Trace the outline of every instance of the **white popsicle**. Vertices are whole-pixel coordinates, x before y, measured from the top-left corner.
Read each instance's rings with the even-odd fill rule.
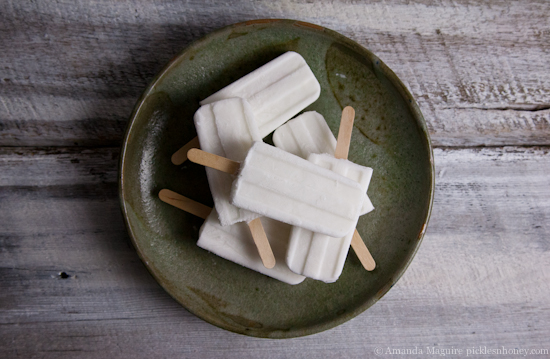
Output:
[[[222,226],[219,221],[214,208],[201,228],[197,245],[221,257],[234,262],[240,265],[256,271],[289,284],[297,284],[302,282],[306,277],[293,273],[286,264],[285,259],[289,238],[290,226],[284,223],[264,217],[260,219],[269,238],[272,249],[276,259],[276,263],[274,267],[269,269],[263,265],[250,233],[250,230],[245,223],[238,223],[228,226]]]
[[[275,145],[283,150],[306,159],[310,159],[310,154],[328,154],[331,156],[323,156],[324,160],[317,159],[317,164],[332,170],[334,166],[343,168],[345,165],[339,163],[334,157],[337,141],[322,115],[314,111],[310,111],[304,113],[289,121],[277,129],[273,135],[273,141]],[[359,182],[363,186],[366,192],[368,188],[372,174],[372,169],[367,167],[360,166],[352,163],[351,169],[339,173],[351,179]],[[365,214],[375,209],[367,195],[361,211],[361,215]]]
[[[355,230],[342,237],[336,238],[294,226],[291,231],[290,241],[287,254],[287,264],[293,272],[318,280],[331,283],[338,279],[342,272],[349,249]],[[372,169],[358,165],[343,159],[337,159],[332,155],[311,153],[308,157],[311,162],[345,176],[359,183],[366,193],[372,175]],[[339,138],[339,154],[347,156],[349,139],[353,122],[354,113],[353,109],[344,109],[342,116]],[[363,264],[365,251],[368,252],[357,232],[358,239],[354,248]],[[368,203],[372,206],[366,195],[363,207]],[[298,131],[303,130],[298,127]]]
[[[264,228],[270,240],[276,260],[275,266],[269,269],[264,266],[253,241],[249,228],[245,223],[238,223],[228,226],[221,226],[215,210],[167,189],[162,189],[159,194],[159,198],[163,201],[176,207],[205,219],[199,233],[198,246],[228,260],[289,284],[297,284],[303,281],[305,277],[291,272],[284,261],[288,245],[290,226],[280,222],[265,218],[261,219]]]
[[[245,99],[233,98],[215,102],[203,106],[194,114],[194,120],[201,148],[206,151],[237,161],[243,160],[254,141],[261,141],[251,108]],[[256,214],[233,206],[230,202],[230,192],[234,176],[210,168],[206,168],[207,175],[211,191],[220,221],[223,226],[243,221],[251,221],[259,216]]]
[[[255,142],[241,166],[237,179],[234,181],[231,194],[231,203],[238,207],[258,213],[264,216],[334,237],[342,237],[353,231],[356,225],[365,196],[365,192],[358,183],[343,176],[314,164],[297,156],[261,142]]]
[[[308,111],[289,121],[275,130],[273,137],[273,141],[276,146],[286,151],[301,157],[307,159],[311,153],[325,153],[333,155],[336,148],[336,139],[322,115],[314,111]]]
[[[320,85],[303,57],[295,52],[289,51],[271,61],[222,89],[200,102],[202,105],[229,98],[238,97],[246,99],[250,104],[254,113],[261,138],[266,136],[315,101],[320,96]]]

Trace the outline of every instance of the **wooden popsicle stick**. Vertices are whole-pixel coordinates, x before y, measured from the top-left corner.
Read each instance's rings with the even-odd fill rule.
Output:
[[[206,219],[210,213],[212,209],[209,207],[179,194],[167,189],[162,189],[159,193],[159,197],[162,201],[187,212],[195,215],[201,218]]]
[[[198,164],[209,167],[231,174],[236,174],[240,167],[240,163],[208,152],[206,152],[196,148],[191,148],[187,154],[187,158],[191,161]]]
[[[190,141],[173,154],[171,158],[171,162],[175,165],[180,165],[184,163],[187,159],[187,152],[192,148],[200,148],[198,137],[195,137]]]
[[[347,159],[348,157],[355,114],[354,108],[348,106],[343,109],[341,119],[335,153],[335,158],[342,159]],[[368,271],[372,271],[376,265],[373,258],[357,230],[355,229],[352,239],[351,245],[363,266]]]
[[[367,271],[371,271],[375,269],[376,264],[373,258],[357,230],[355,230],[352,238],[351,245],[353,249],[363,266]]]
[[[274,267],[276,262],[273,252],[264,229],[262,224],[260,218],[256,218],[248,223],[251,233],[259,253],[261,259],[264,266],[269,269]]]
[[[341,119],[338,135],[336,148],[334,156],[339,159],[347,159],[351,140],[351,135],[353,127],[355,112],[351,106],[348,106],[343,109]]]

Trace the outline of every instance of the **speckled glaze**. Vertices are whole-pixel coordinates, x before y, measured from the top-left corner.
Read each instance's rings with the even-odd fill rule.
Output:
[[[157,76],[138,101],[131,118],[123,145],[120,166],[120,199],[127,227],[138,253],[152,274],[170,295],[198,317],[227,330],[256,337],[287,338],[308,335],[334,327],[356,316],[371,306],[387,292],[404,272],[417,251],[425,231],[433,199],[434,175],[431,145],[423,117],[411,95],[391,70],[369,51],[336,32],[311,24],[289,20],[257,20],[226,27],[201,39],[182,52]],[[196,136],[193,115],[202,99],[288,50],[296,51],[304,57],[321,84],[321,97],[305,110],[316,110],[324,115],[332,131],[336,136],[342,108],[348,105],[355,107],[356,116],[349,156],[350,160],[375,169],[368,193],[376,209],[360,218],[357,228],[378,264],[373,272],[366,272],[351,250],[342,274],[338,282],[327,284],[309,279],[296,286],[288,285],[227,261],[196,246],[201,219],[165,204],[157,198],[161,188],[168,188],[209,206],[213,205],[204,168],[188,162],[176,167],[170,161],[171,155],[184,144]]]

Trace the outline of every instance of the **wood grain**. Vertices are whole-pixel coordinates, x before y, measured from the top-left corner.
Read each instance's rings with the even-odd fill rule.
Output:
[[[240,168],[240,163],[221,156],[216,155],[212,153],[207,152],[197,148],[191,148],[187,154],[187,158],[192,162],[224,172],[230,174],[236,175]]]
[[[118,204],[116,179],[117,149],[105,148],[92,151],[74,148],[46,149],[4,148],[0,153],[0,223],[10,223],[0,228],[0,357],[52,357],[59,358],[121,356],[148,358],[162,353],[165,357],[227,358],[275,358],[301,355],[328,358],[340,355],[356,359],[367,356],[378,347],[423,347],[492,346],[544,348],[550,335],[549,280],[550,196],[550,152],[548,148],[505,147],[478,149],[435,149],[437,181],[434,207],[427,233],[416,257],[404,276],[385,297],[362,315],[328,332],[288,341],[260,340],[230,333],[214,327],[188,313],[157,285],[138,258],[128,239]]]
[[[162,201],[171,205],[184,211],[195,215],[203,219],[206,219],[213,209],[203,204],[181,195],[177,193],[167,189],[161,189],[158,195]]]
[[[339,128],[336,147],[334,157],[347,160],[351,141],[351,135],[352,133],[355,114],[355,111],[352,107],[348,106],[343,109]]]
[[[187,159],[187,152],[192,148],[200,148],[200,144],[197,136],[190,141],[184,145],[171,156],[171,162],[175,165],[180,165],[184,163]]]
[[[352,236],[351,246],[353,250],[363,266],[366,270],[371,271],[375,269],[376,263],[370,252],[367,247],[364,241],[357,230],[354,230],[353,237]]]
[[[236,22],[260,18],[293,18],[318,24],[341,32],[377,54],[401,78],[418,102],[427,122],[435,146],[524,145],[550,145],[550,72],[549,49],[550,26],[546,16],[550,11],[550,3],[543,1],[450,2],[442,0],[408,4],[396,0],[368,3],[349,1],[320,1],[238,2],[232,5],[191,1],[186,3],[162,2],[158,4],[139,1],[74,3],[20,2],[7,0],[0,15],[0,116],[1,122],[0,145],[9,146],[97,146],[114,146],[120,143],[126,122],[139,95],[160,69],[174,56],[193,41],[216,29]]]
[[[269,269],[273,268],[275,266],[276,262],[273,252],[266,234],[262,224],[260,218],[256,218],[248,223],[249,228],[261,259],[264,266]]]
[[[0,358],[31,358],[180,357],[191,358],[369,358],[378,348],[467,348],[471,347],[549,349],[550,325],[549,289],[550,209],[550,2],[542,0],[510,1],[427,0],[415,2],[396,0],[363,2],[350,0],[330,1],[289,0],[271,1],[107,1],[63,2],[3,0],[0,13]],[[360,316],[332,330],[308,337],[282,341],[262,340],[229,333],[204,322],[181,308],[150,276],[131,245],[122,220],[117,194],[118,148],[134,104],[153,77],[177,53],[211,31],[236,22],[263,18],[290,18],[310,22],[336,30],[374,52],[398,75],[417,101],[426,121],[435,148],[436,186],[433,212],[422,246],[404,276],[380,301]]]

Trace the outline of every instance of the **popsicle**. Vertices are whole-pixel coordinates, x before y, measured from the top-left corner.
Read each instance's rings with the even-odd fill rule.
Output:
[[[188,153],[188,157],[191,161],[231,173],[239,173],[233,184],[231,195],[231,204],[283,222],[335,237],[343,237],[355,228],[364,199],[365,193],[357,182],[284,151],[261,142],[255,142],[242,164],[198,149],[191,149]]]
[[[224,99],[239,97],[248,100],[255,116],[260,137],[263,138],[315,101],[320,96],[320,85],[303,57],[295,52],[289,51],[271,61],[217,92],[200,102],[201,105],[209,104]],[[199,147],[198,140],[194,139],[173,154],[171,161],[177,165],[181,165],[187,159],[186,154],[189,149]]]
[[[297,284],[302,282],[306,277],[292,272],[286,264],[285,258],[291,226],[265,217],[260,218],[266,232],[270,239],[270,243],[277,263],[271,268],[266,268],[263,264],[253,243],[250,230],[243,222],[228,226],[221,226],[213,208],[212,212],[200,230],[200,235],[197,244],[198,246],[226,259],[284,282],[291,284]]]
[[[212,103],[224,99],[235,97],[245,98],[250,104],[256,119],[260,135],[263,138],[315,101],[320,96],[320,85],[303,57],[296,52],[290,51],[283,54],[201,101],[201,105]]]
[[[311,153],[321,153],[334,154],[337,141],[324,118],[322,115],[315,111],[308,111],[292,119],[283,125],[276,129],[273,135],[273,141],[276,147],[277,147],[301,157],[307,159]]]
[[[239,98],[231,98],[203,106],[195,113],[194,120],[199,139],[202,147],[220,155],[224,155],[235,160],[240,160],[244,159],[250,147],[255,140],[261,140],[250,106],[246,100]],[[233,206],[229,201],[229,197],[233,176],[206,167],[210,189],[217,209],[217,212],[221,225],[229,225],[243,221],[247,222],[263,263],[268,268],[275,266],[275,259],[262,225],[258,219],[259,215]]]
[[[319,158],[315,158],[315,163],[332,170],[337,167],[345,171],[341,174],[358,182],[362,185],[366,192],[369,185],[372,173],[372,169],[362,166],[352,164],[352,168],[344,170],[346,166],[344,162],[340,162],[333,156],[336,150],[337,141],[324,118],[322,115],[314,111],[304,113],[289,121],[277,129],[273,135],[273,142],[277,147],[301,157],[310,160],[310,154],[330,154]],[[375,209],[367,195],[361,211],[361,215],[365,214]]]
[[[286,260],[289,267],[293,272],[315,279],[330,283],[336,281],[340,276],[354,235],[358,237],[353,247],[360,260],[365,260],[362,256],[366,255],[369,262],[365,267],[368,271],[374,269],[374,262],[358,232],[354,230],[341,238],[333,238],[319,233],[315,233],[299,227],[292,227],[289,246]],[[314,163],[338,173],[360,183],[366,193],[372,174],[372,169],[358,165],[352,162],[326,154],[314,154],[309,155],[309,160]],[[370,201],[363,201],[363,209],[366,203],[370,204],[367,213],[374,209]],[[365,248],[356,248],[361,245]],[[367,250],[367,254],[363,252]]]
[[[306,278],[290,271],[284,260],[287,249],[290,229],[290,225],[266,218],[260,219],[271,241],[272,247],[277,261],[274,267],[269,269],[265,267],[252,241],[250,231],[244,223],[238,223],[228,226],[221,226],[215,210],[169,190],[164,189],[159,192],[159,198],[165,202],[201,218],[206,219],[199,232],[198,246],[226,259],[253,270],[286,283],[294,285],[302,282]]]
[[[294,226],[291,231],[290,241],[287,254],[287,264],[293,272],[304,275],[311,278],[329,283],[336,281],[339,277],[343,269],[350,245],[353,241],[353,247],[364,267],[368,270],[374,269],[375,264],[370,253],[356,230],[351,231],[343,237],[335,238]],[[349,161],[326,154],[310,154],[309,158],[314,162],[341,174],[350,177],[358,182],[369,182],[372,174],[372,169],[355,164]],[[346,107],[343,111],[335,154],[340,157],[347,157],[353,122],[354,112],[351,107]]]
[[[205,151],[237,161],[242,161],[254,141],[261,141],[251,108],[246,100],[239,98],[231,98],[202,106],[194,115],[194,121],[201,148]],[[260,215],[233,206],[230,202],[230,192],[234,177],[229,174],[220,172],[210,168],[206,168],[207,177],[221,225],[228,225],[243,221],[249,222]]]

